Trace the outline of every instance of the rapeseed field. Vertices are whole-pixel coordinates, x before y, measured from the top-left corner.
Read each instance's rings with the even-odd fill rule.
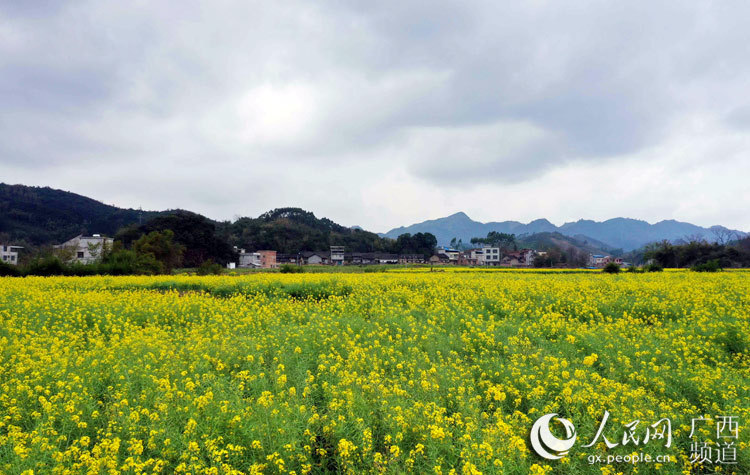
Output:
[[[750,473],[750,272],[706,274],[683,272],[636,274],[497,272],[427,272],[407,271],[370,274],[258,274],[243,276],[112,277],[0,279],[0,473],[186,473],[199,474],[276,473],[505,473],[509,474],[582,473]],[[532,424],[547,413],[574,424],[577,440],[567,454],[556,460],[540,457],[529,442]],[[636,458],[648,455],[661,461],[607,462],[609,456]],[[569,438],[556,423],[549,430],[559,439]]]

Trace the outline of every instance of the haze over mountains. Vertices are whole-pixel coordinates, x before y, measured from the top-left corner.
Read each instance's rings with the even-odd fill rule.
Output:
[[[526,224],[516,221],[490,222],[484,223],[473,220],[462,211],[446,217],[426,221],[408,226],[395,228],[380,235],[386,237],[395,238],[404,233],[430,232],[437,237],[439,244],[446,245],[454,238],[462,239],[464,243],[468,243],[472,237],[482,237],[493,231],[523,235],[544,232],[556,232],[579,239],[592,238],[614,248],[620,248],[626,251],[636,249],[652,242],[666,240],[675,241],[693,237],[700,237],[708,241],[717,241],[717,235],[731,233],[733,238],[747,236],[745,232],[730,230],[722,226],[714,226],[707,228],[688,223],[671,220],[664,220],[654,224],[641,220],[626,218],[615,218],[600,222],[583,219],[557,226],[546,219],[538,219]]]

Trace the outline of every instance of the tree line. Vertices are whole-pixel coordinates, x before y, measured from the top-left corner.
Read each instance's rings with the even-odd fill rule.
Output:
[[[0,263],[0,276],[25,276],[29,275],[44,276],[62,275],[73,276],[98,275],[145,275],[170,274],[176,266],[180,265],[185,247],[174,241],[174,233],[170,230],[151,232],[143,235],[133,243],[130,249],[126,249],[120,241],[115,241],[112,246],[89,248],[96,261],[90,264],[76,263],[72,256],[73,250],[64,248],[60,249],[44,248],[17,266]]]
[[[750,267],[750,236],[726,243],[710,242],[695,238],[686,243],[680,244],[674,244],[667,241],[647,245],[638,253],[640,258],[646,261],[652,261],[666,268],[695,268],[700,269],[707,265],[715,265],[722,268],[743,267]]]
[[[97,262],[90,264],[75,263],[70,250],[41,246],[25,256],[19,266],[1,265],[0,275],[81,275],[104,274],[114,275],[135,274],[167,274],[177,267],[195,268],[202,272],[216,273],[229,262],[236,262],[237,256],[234,246],[250,250],[271,249],[292,254],[307,250],[326,250],[332,245],[344,245],[347,252],[382,252],[400,254],[421,254],[427,257],[432,254],[437,243],[435,236],[429,233],[404,234],[395,239],[382,238],[376,234],[356,229],[346,228],[326,219],[317,219],[313,214],[297,208],[284,208],[268,212],[256,219],[241,218],[233,223],[217,223],[195,213],[180,211],[165,215],[159,215],[142,224],[125,226],[115,234],[113,248],[96,250]]]

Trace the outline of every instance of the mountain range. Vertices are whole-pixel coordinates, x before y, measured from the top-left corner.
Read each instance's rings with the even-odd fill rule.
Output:
[[[722,226],[703,227],[688,223],[671,220],[665,220],[652,224],[642,220],[627,218],[615,218],[600,222],[583,219],[557,226],[546,219],[537,219],[526,224],[516,221],[508,221],[483,223],[473,220],[462,211],[446,217],[426,221],[408,226],[395,228],[380,235],[384,237],[395,238],[405,233],[429,232],[436,236],[439,244],[447,246],[453,238],[460,239],[467,244],[472,237],[484,237],[491,231],[514,234],[518,236],[549,232],[555,232],[582,240],[589,238],[605,244],[610,248],[628,251],[639,248],[649,243],[667,240],[675,242],[697,237],[710,241],[748,236],[745,232],[729,229]]]
[[[51,188],[0,184],[0,243],[19,245],[29,250],[63,242],[79,234],[97,233],[115,237],[127,245],[146,233],[168,229],[174,232],[175,240],[186,247],[185,262],[197,265],[207,257],[219,262],[226,262],[233,246],[251,249],[273,249],[283,253],[294,253],[306,250],[326,250],[331,245],[343,245],[352,252],[395,251],[414,252],[418,250],[403,240],[399,242],[383,238],[372,232],[345,227],[325,218],[318,218],[311,212],[296,208],[279,208],[264,213],[256,218],[244,217],[232,221],[218,221],[184,210],[147,211],[118,208],[75,193]]]
[[[472,237],[484,237],[491,231],[515,234],[527,242],[541,239],[552,242],[566,242],[581,249],[622,250],[629,251],[650,243],[664,240],[677,241],[693,237],[714,241],[719,237],[745,237],[747,233],[716,226],[707,228],[668,219],[651,225],[645,221],[626,218],[616,218],[601,222],[589,220],[581,220],[557,226],[545,219],[538,219],[526,224],[516,221],[491,222],[483,223],[473,220],[462,211],[446,217],[397,228],[378,236],[396,239],[400,234],[432,233],[441,245],[447,245],[454,237],[468,244]],[[160,211],[146,211],[118,208],[78,194],[46,187],[0,184],[0,239],[36,246],[63,242],[80,233],[97,233],[114,235],[124,227],[143,225],[156,217],[172,214],[180,210]],[[359,251],[388,249],[392,246],[375,235],[358,227],[346,228],[324,218],[317,218],[310,212],[291,208],[271,211],[257,218],[242,218],[232,223],[209,220],[230,243],[239,246],[274,246],[284,253],[299,245],[310,249],[335,242]]]

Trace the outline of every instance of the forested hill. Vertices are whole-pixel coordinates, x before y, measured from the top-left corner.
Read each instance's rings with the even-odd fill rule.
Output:
[[[232,246],[253,250],[271,249],[284,253],[294,253],[307,250],[328,250],[331,245],[344,245],[348,252],[370,252],[374,251],[430,254],[436,243],[434,237],[420,233],[397,240],[386,239],[360,228],[349,228],[338,224],[327,218],[318,218],[311,212],[298,208],[279,208],[265,213],[256,218],[244,217],[232,222],[219,222],[184,210],[156,211],[145,211],[118,208],[74,193],[48,188],[0,184],[0,242],[32,247],[61,243],[79,234],[97,233],[117,237],[127,245],[147,232],[171,229],[175,234],[175,239],[186,247],[186,260],[192,263],[208,258],[221,262],[229,260]]]
[[[374,233],[357,228],[349,228],[338,224],[327,218],[318,218],[311,212],[298,208],[279,208],[265,213],[256,218],[241,218],[232,223],[221,223],[218,227],[218,232],[226,238],[231,244],[249,249],[271,249],[286,253],[293,253],[303,250],[326,250],[332,245],[344,245],[348,252],[370,252],[374,251],[397,252],[418,252],[418,249],[394,249],[395,241],[383,238]]]
[[[61,243],[81,233],[85,234],[96,233],[113,235],[122,227],[150,219],[159,213],[153,212],[118,208],[75,193],[44,187],[35,187],[20,185],[11,185],[0,183],[0,237],[15,244],[40,245]]]

